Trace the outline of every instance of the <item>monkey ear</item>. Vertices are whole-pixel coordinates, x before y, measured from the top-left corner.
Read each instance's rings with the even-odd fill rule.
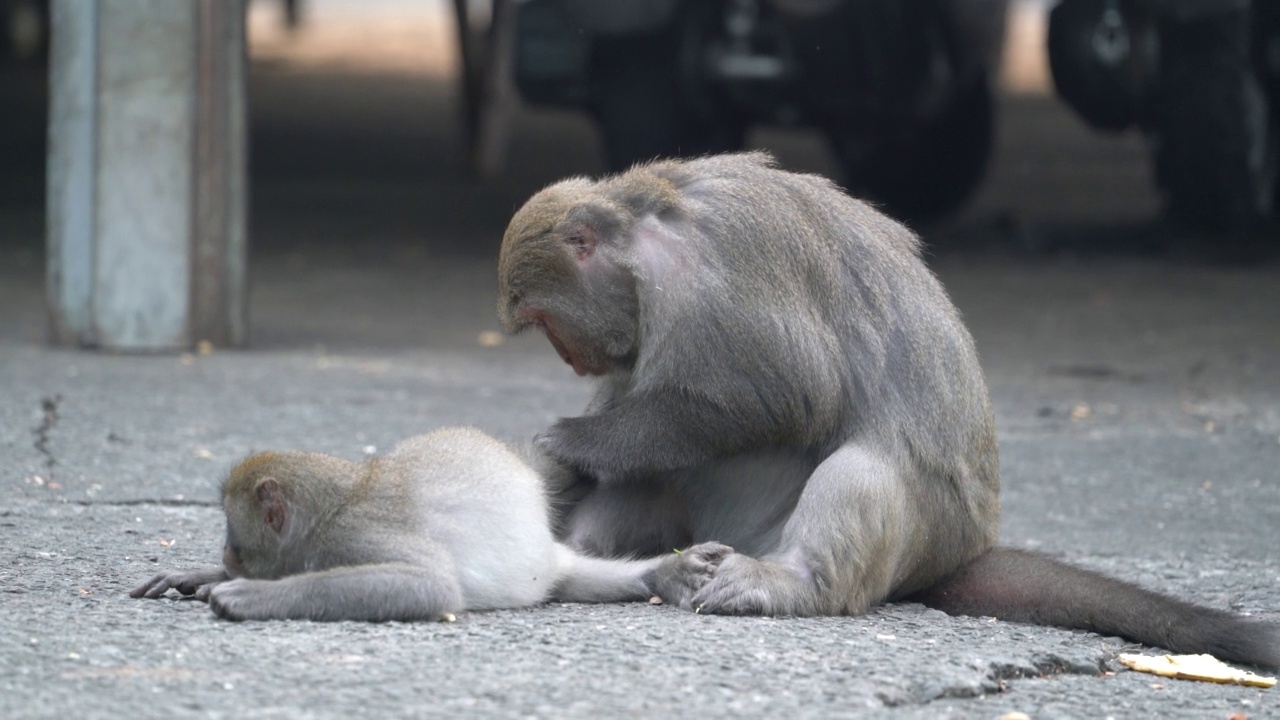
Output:
[[[596,231],[593,227],[584,224],[567,231],[562,237],[562,241],[573,251],[577,260],[582,263],[594,253],[598,243],[598,236]]]
[[[263,512],[263,521],[277,533],[281,532],[285,523],[286,515],[285,500],[278,483],[272,478],[266,478],[259,483],[256,490],[258,499]]]

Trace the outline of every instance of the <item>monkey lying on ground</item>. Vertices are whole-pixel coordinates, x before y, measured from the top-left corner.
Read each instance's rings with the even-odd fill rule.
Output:
[[[651,555],[690,545],[677,562],[657,568],[653,586],[664,599],[705,612],[788,615],[857,614],[884,600],[918,600],[947,612],[1088,629],[1182,652],[1203,652],[1254,664],[1280,666],[1280,628],[1224,612],[1198,607],[1027,552],[998,547],[999,465],[993,412],[972,340],[946,293],[920,257],[920,241],[910,230],[816,176],[782,172],[765,153],[750,153],[646,164],[600,180],[572,178],[543,189],[515,214],[505,234],[499,261],[499,315],[510,332],[538,328],[577,374],[599,377],[598,390],[583,416],[559,420],[534,443],[575,480],[563,490],[570,507],[556,524],[570,546],[601,556]]]
[[[586,557],[554,541],[548,522],[547,501],[540,476],[500,442],[474,429],[452,428],[406,440],[386,456],[357,463],[317,453],[275,452],[255,454],[234,467],[220,491],[228,525],[222,566],[188,572],[162,572],[129,593],[136,598],[158,598],[170,589],[208,601],[217,616],[235,620],[286,619],[392,621],[436,619],[458,611],[526,606],[554,599],[572,602],[603,602],[649,599],[646,577],[665,560],[627,561]]]

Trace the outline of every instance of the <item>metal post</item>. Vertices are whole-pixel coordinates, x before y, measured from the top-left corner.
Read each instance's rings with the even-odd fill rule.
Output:
[[[92,344],[93,332],[92,309],[96,148],[97,46],[98,3],[57,0],[51,4],[50,98],[47,205],[47,291],[50,308],[51,340],[60,345]]]
[[[245,340],[245,81],[243,0],[53,0],[52,12],[51,100],[48,209],[48,277],[52,340],[56,343],[130,351],[181,349],[205,339],[220,345],[240,345]]]
[[[245,16],[243,1],[199,0],[199,89],[196,116],[196,160],[194,250],[195,262],[192,284],[192,323],[195,336],[219,346],[241,346],[247,339],[247,164]]]

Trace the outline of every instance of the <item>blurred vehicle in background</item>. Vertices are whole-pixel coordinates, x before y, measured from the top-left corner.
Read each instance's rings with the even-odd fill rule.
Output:
[[[529,0],[509,5],[498,0],[491,7],[497,25],[502,12],[511,12],[510,62],[519,97],[528,104],[582,109],[592,114],[600,127],[610,168],[622,169],[636,161],[675,155],[692,155],[740,149],[752,125],[809,126],[824,132],[845,170],[844,184],[852,192],[875,199],[894,215],[917,220],[936,218],[958,207],[981,182],[992,148],[995,116],[992,84],[1003,42],[1007,0],[545,0]],[[463,12],[477,3],[458,0]]]
[[[504,127],[517,94],[524,103],[590,112],[598,124],[611,169],[656,157],[738,150],[752,125],[813,127],[826,136],[844,171],[841,181],[851,192],[875,200],[896,217],[932,220],[957,209],[981,183],[992,150],[995,123],[994,82],[1004,38],[1007,0],[452,0],[457,14],[468,134],[476,164],[492,170],[502,163]],[[1264,226],[1280,205],[1280,0],[1022,0],[1050,7],[1047,46],[1057,94],[1094,128],[1115,133],[1137,128],[1148,140],[1155,179],[1170,214],[1203,229],[1245,233]],[[0,0],[0,59],[42,65],[48,49],[49,0]],[[289,28],[305,19],[300,0],[276,0]]]
[[[1239,232],[1255,229],[1280,203],[1277,169],[1280,147],[1280,0],[1062,0],[1051,10],[1048,43],[1051,70],[1059,95],[1096,129],[1119,132],[1137,126],[1149,139],[1156,180],[1170,214],[1206,229]]]

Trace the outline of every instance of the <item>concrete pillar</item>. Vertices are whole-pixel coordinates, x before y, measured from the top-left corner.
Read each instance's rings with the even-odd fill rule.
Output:
[[[56,0],[52,1],[47,231],[47,285],[53,343],[130,351],[183,350],[204,339],[218,346],[242,345],[246,335],[246,136],[244,0]]]

